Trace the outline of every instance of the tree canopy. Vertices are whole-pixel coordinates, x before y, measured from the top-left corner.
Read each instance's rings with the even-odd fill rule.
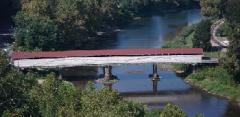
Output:
[[[195,30],[193,42],[193,47],[202,48],[206,51],[210,50],[211,46],[210,40],[211,38],[211,21],[209,20],[205,20],[201,22],[200,22],[196,28]]]

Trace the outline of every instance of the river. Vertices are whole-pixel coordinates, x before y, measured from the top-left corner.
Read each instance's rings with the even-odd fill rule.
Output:
[[[171,70],[162,68],[162,69],[159,68],[158,72],[161,78],[158,82],[157,88],[157,92],[153,90],[153,83],[149,76],[152,72],[152,64],[140,64],[136,65],[125,65],[113,66],[113,74],[117,76],[119,80],[117,83],[113,84],[112,88],[118,90],[123,97],[127,100],[144,103],[151,109],[155,109],[163,107],[166,103],[170,102],[178,105],[191,117],[195,115],[200,113],[207,117],[240,117],[240,111],[239,107],[235,105],[224,99],[214,96],[205,93],[191,87],[191,86],[184,82],[183,78],[177,76],[175,72]],[[200,10],[196,9],[172,13],[150,13],[144,17],[134,21],[118,32],[114,38],[107,38],[92,47],[98,49],[114,48],[112,49],[123,48],[161,48],[165,42],[174,38],[183,28],[183,27],[191,25],[201,21],[203,18],[200,14]],[[79,68],[64,69],[64,79],[70,81],[76,85],[80,89],[86,88],[88,80],[95,82],[95,86],[99,89],[104,86],[100,83],[96,82],[96,80],[102,72],[102,67],[77,67]]]
[[[118,90],[123,97],[127,100],[144,103],[151,109],[161,108],[165,104],[169,102],[174,103],[178,105],[191,117],[195,115],[200,113],[207,117],[239,117],[240,114],[239,107],[238,107],[226,100],[221,98],[209,95],[191,87],[191,86],[184,82],[183,78],[177,76],[175,72],[168,69],[159,69],[158,72],[161,78],[157,86],[157,92],[153,92],[153,85],[152,80],[148,77],[152,72],[152,64],[140,64],[138,65],[125,65],[113,66],[113,74],[117,76],[119,80],[117,83],[113,84],[112,88]],[[183,28],[183,27],[191,25],[201,21],[203,18],[200,14],[200,10],[196,9],[188,10],[175,13],[161,14],[163,13],[152,13],[138,20],[134,21],[130,24],[117,33],[115,38],[107,38],[102,41],[98,45],[94,47],[98,49],[115,48],[161,48],[167,40],[173,39]],[[65,78],[66,79],[72,82],[79,88],[85,88],[88,81],[94,81],[97,88],[105,87],[101,83],[97,83],[96,80],[102,72],[102,68],[98,67],[84,67],[82,68],[66,69]]]

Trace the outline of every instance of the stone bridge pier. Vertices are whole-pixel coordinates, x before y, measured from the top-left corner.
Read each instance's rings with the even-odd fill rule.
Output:
[[[117,76],[113,75],[112,72],[112,66],[107,65],[103,67],[103,79],[102,77],[103,81],[107,81],[116,80],[117,78]]]
[[[153,73],[148,76],[153,80],[159,80],[159,77],[157,68],[157,64],[153,64],[153,69],[152,67]]]
[[[153,64],[153,69],[152,67],[153,73],[149,75],[150,79],[152,80],[153,92],[153,93],[157,93],[158,89],[157,90],[158,85],[158,81],[160,80],[158,73],[157,64]]]

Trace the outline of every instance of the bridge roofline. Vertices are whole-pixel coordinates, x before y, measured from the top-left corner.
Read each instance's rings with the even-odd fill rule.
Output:
[[[13,60],[28,59],[32,59],[51,58],[58,58],[77,57],[92,57],[111,56],[146,56],[165,55],[203,55],[203,49],[201,48],[135,48],[133,49],[114,49],[94,50],[78,50],[58,51],[48,51],[28,52],[13,52],[11,55],[11,59]]]

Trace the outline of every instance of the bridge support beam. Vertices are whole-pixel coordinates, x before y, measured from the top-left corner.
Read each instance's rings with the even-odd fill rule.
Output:
[[[153,91],[153,93],[157,94],[158,89],[157,86],[158,88],[158,83],[160,79],[157,71],[158,71],[157,66],[157,64],[153,64],[152,68],[153,72],[154,73],[150,74],[150,77],[152,81]]]
[[[113,75],[112,72],[112,66],[107,65],[103,67],[103,79],[104,81],[108,81],[113,80],[111,81],[116,80],[117,80],[117,76]]]
[[[112,89],[113,84],[118,81],[117,76],[113,75],[112,72],[112,66],[107,65],[103,67],[103,77],[102,75],[103,78],[99,81],[106,87]]]
[[[110,66],[104,66],[103,70],[104,80],[106,81],[111,80],[112,76],[112,67]]]
[[[153,69],[152,67],[153,71],[153,72],[154,73],[150,74],[150,78],[153,80],[159,80],[159,76],[157,72],[158,71],[157,68],[157,64],[153,64]]]

